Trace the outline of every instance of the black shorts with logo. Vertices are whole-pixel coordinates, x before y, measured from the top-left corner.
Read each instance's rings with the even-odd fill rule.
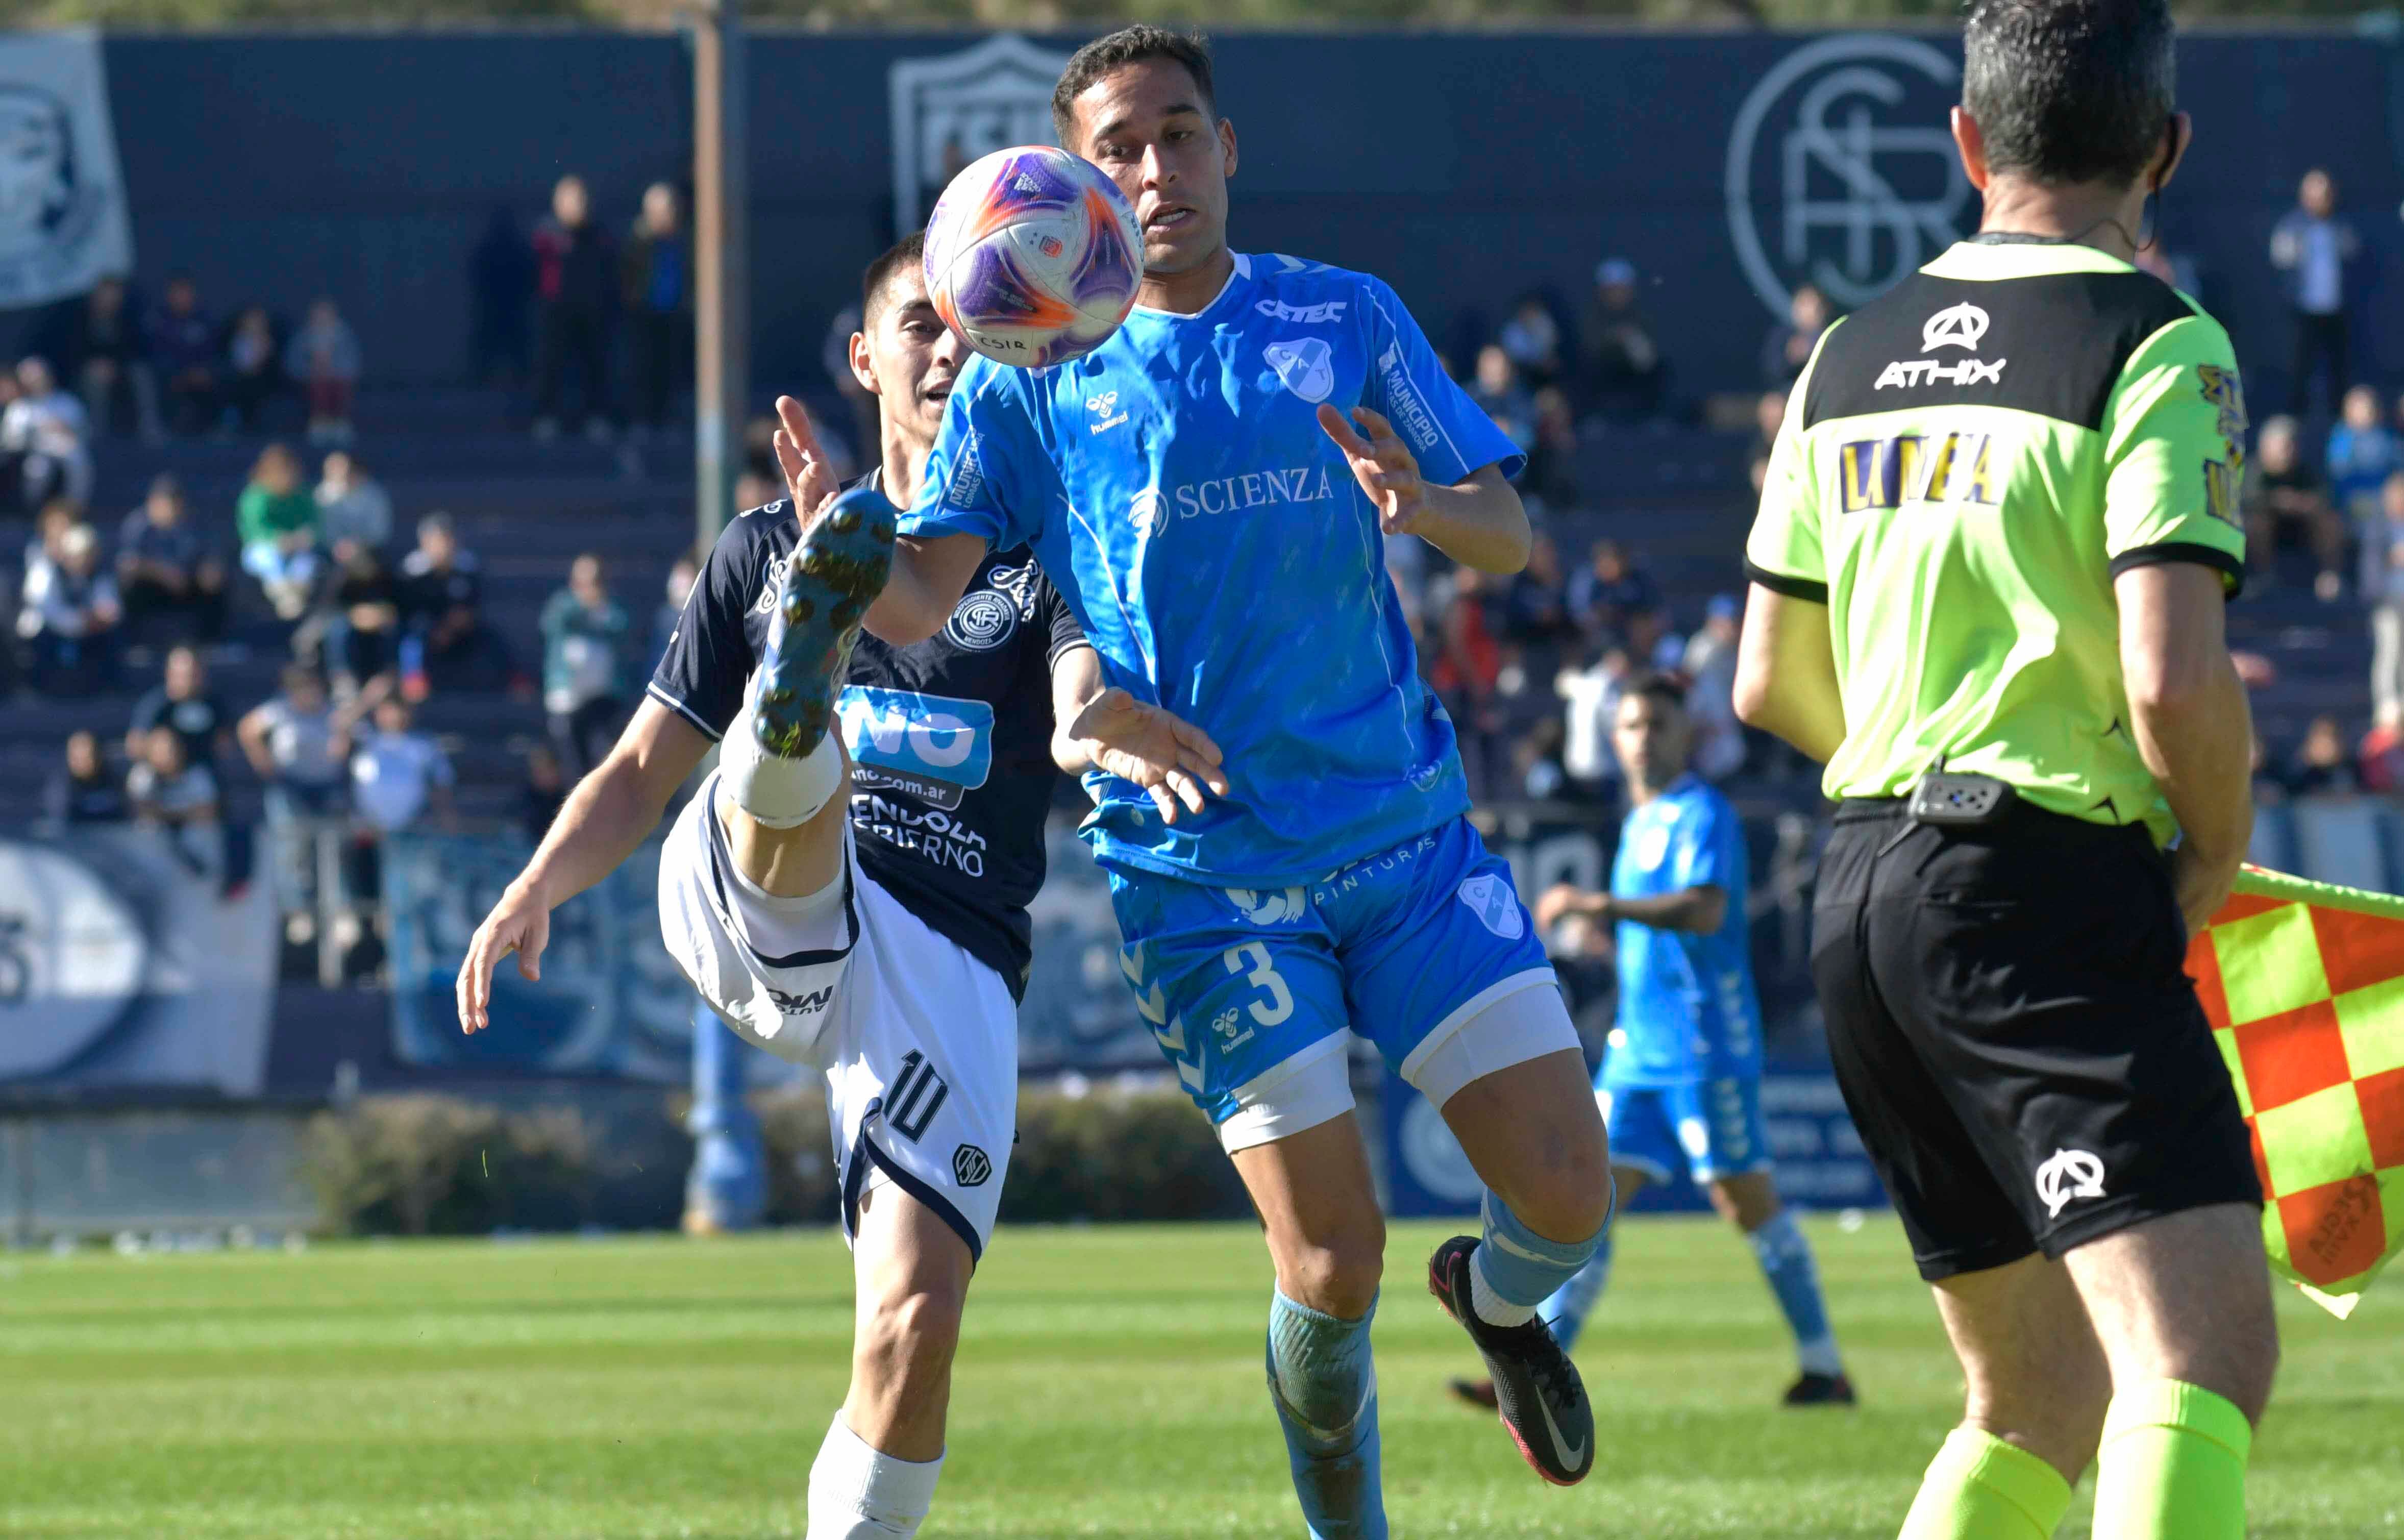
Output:
[[[1933,1280],[2004,1265],[2040,1250],[2048,1257],[2154,1217],[2226,1201],[2259,1205],[2263,1198],[2235,1091],[2184,966],[2187,940],[2163,857],[2142,826],[2099,826],[2016,802],[1996,823],[1974,827],[1913,825],[1900,801],[1847,801],[1819,867],[1811,960],[1838,1078],[1859,1132],[1907,1228],[1922,1277]]]

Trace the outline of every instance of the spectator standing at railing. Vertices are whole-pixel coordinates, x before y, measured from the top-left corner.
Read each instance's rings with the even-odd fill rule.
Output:
[[[50,823],[62,826],[119,823],[128,820],[132,812],[120,779],[110,773],[97,735],[89,731],[77,730],[66,740],[63,764],[54,773],[45,791],[46,816]]]
[[[266,820],[277,855],[281,903],[287,911],[304,905],[314,889],[314,845],[305,820],[339,819],[345,814],[350,735],[348,721],[330,703],[324,680],[313,670],[296,664],[283,670],[281,693],[254,708],[239,721],[235,734],[244,753],[263,785]]]
[[[1797,286],[1789,299],[1789,321],[1771,329],[1765,339],[1762,353],[1762,382],[1765,388],[1784,397],[1800,376],[1831,317],[1827,299],[1815,286],[1806,283]]]
[[[231,719],[220,696],[209,687],[206,668],[198,651],[188,644],[170,649],[165,660],[162,682],[137,700],[130,720],[126,749],[130,759],[142,757],[142,744],[153,731],[162,727],[175,734],[183,742],[187,761],[194,765],[214,766],[231,741]]]
[[[2265,587],[2275,581],[2278,533],[2287,524],[2299,526],[2318,566],[2313,590],[2323,601],[2334,601],[2342,592],[2339,570],[2344,548],[2344,525],[2330,504],[2326,482],[2300,457],[2299,424],[2293,417],[2282,415],[2266,420],[2257,433],[2255,454],[2245,468],[2241,503],[2247,539],[2247,557]]]
[[[152,329],[152,345],[163,388],[168,424],[176,433],[203,433],[216,424],[219,401],[220,361],[216,324],[201,304],[196,286],[188,275],[171,275],[164,288],[163,304]]]
[[[381,551],[373,545],[350,543],[327,599],[320,651],[322,665],[345,707],[363,712],[398,686],[401,637],[398,586]]]
[[[1583,797],[1601,801],[1616,800],[1620,769],[1611,737],[1621,694],[1635,671],[1631,655],[1626,646],[1611,643],[1597,646],[1585,667],[1562,670],[1556,678],[1555,690],[1565,704],[1562,763],[1572,790]]]
[[[57,537],[55,552],[29,567],[17,618],[18,636],[25,644],[28,682],[38,693],[65,698],[105,691],[114,680],[122,609],[114,582],[100,567],[98,536],[88,524],[75,523]]]
[[[555,820],[569,791],[557,754],[548,744],[538,743],[529,748],[526,757],[526,777],[519,792],[516,822],[529,843],[539,845]]]
[[[692,328],[691,261],[681,225],[679,197],[672,185],[662,181],[649,188],[622,260],[622,299],[631,325],[634,397],[633,417],[638,431],[660,432],[667,428]]]
[[[307,405],[307,439],[313,444],[347,444],[354,437],[353,411],[357,383],[364,370],[358,339],[330,298],[320,297],[311,304],[304,325],[293,334],[284,353],[284,373],[300,388]]]
[[[383,835],[412,830],[428,812],[445,829],[454,823],[451,792],[455,777],[450,763],[431,738],[414,731],[412,709],[398,697],[388,697],[375,707],[372,730],[362,735],[350,759],[352,803],[356,813]]]
[[[1528,450],[1526,468],[1516,484],[1532,516],[1555,514],[1577,508],[1581,497],[1577,464],[1578,445],[1574,414],[1567,395],[1559,387],[1548,386],[1535,392],[1533,441]]]
[[[92,434],[105,435],[116,419],[115,408],[120,393],[132,406],[136,430],[147,442],[161,439],[158,377],[149,361],[149,339],[124,279],[114,275],[101,278],[91,292],[68,311],[58,352],[79,389]]]
[[[534,233],[538,303],[536,438],[549,440],[558,432],[564,389],[574,373],[588,435],[598,442],[610,438],[614,410],[609,371],[619,278],[611,238],[592,218],[589,194],[581,177],[570,174],[554,185],[551,215]]]
[[[392,503],[387,492],[347,450],[335,450],[325,456],[314,496],[318,507],[321,538],[331,558],[338,564],[346,561],[353,547],[365,547],[381,552],[390,540],[393,522]]]
[[[1489,343],[1477,354],[1474,382],[1467,392],[1471,399],[1523,453],[1534,444],[1535,414],[1532,399],[1520,383],[1517,369],[1510,355],[1500,344]]]
[[[20,393],[0,413],[0,448],[19,456],[22,496],[33,506],[62,497],[83,509],[90,501],[93,469],[88,444],[89,422],[82,400],[59,386],[47,360],[29,357],[17,366],[16,376]]]
[[[1540,531],[1532,535],[1526,567],[1509,580],[1504,595],[1502,637],[1519,650],[1526,675],[1540,681],[1553,678],[1566,651],[1576,645],[1581,633],[1570,615],[1558,546],[1549,535]]]
[[[551,733],[567,776],[578,779],[594,769],[608,753],[627,713],[625,653],[631,639],[632,617],[608,592],[603,559],[587,552],[574,558],[567,586],[552,595],[541,614],[540,628],[545,643],[543,691]]]
[[[1686,696],[1688,717],[1695,732],[1692,751],[1694,769],[1707,780],[1717,782],[1741,767],[1747,756],[1744,730],[1734,710],[1733,693],[1742,604],[1733,594],[1714,595],[1707,605],[1705,625],[1684,643],[1681,668],[1690,682]]]
[[[176,479],[164,472],[153,479],[143,505],[126,517],[119,533],[116,564],[118,587],[128,616],[128,632],[144,640],[189,641],[216,636],[223,625],[225,569],[216,542],[196,525]]]
[[[2298,204],[2275,225],[2271,245],[2271,264],[2283,274],[2295,331],[2289,411],[2299,413],[2310,411],[2313,377],[2325,368],[2332,407],[2349,386],[2347,313],[2353,268],[2363,249],[2355,227],[2337,213],[2337,184],[2327,171],[2316,168],[2307,172],[2299,184]]]
[[[270,443],[255,463],[236,508],[243,567],[258,581],[278,617],[288,622],[300,619],[309,608],[323,561],[319,550],[319,514],[314,497],[300,485],[301,469],[293,453],[282,443]]]
[[[2351,525],[2359,527],[2379,517],[2382,486],[2404,463],[2396,434],[2385,425],[2383,400],[2375,387],[2358,385],[2346,391],[2341,421],[2331,429],[2324,461],[2337,508]]]
[[[1489,800],[1506,790],[1509,766],[1499,689],[1502,653],[1489,625],[1485,609],[1484,573],[1463,565],[1453,572],[1449,595],[1434,626],[1437,648],[1430,667],[1430,682],[1452,719],[1471,797],[1477,801]]]
[[[2404,716],[2404,469],[2390,474],[2381,492],[2380,516],[2362,525],[2361,558],[2361,597],[2370,609],[2374,645],[2371,693],[2375,710],[2382,716]]]

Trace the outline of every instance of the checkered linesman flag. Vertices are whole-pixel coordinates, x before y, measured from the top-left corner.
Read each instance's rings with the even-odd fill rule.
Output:
[[[2335,1316],[2347,1317],[2380,1270],[2404,1245],[2404,899],[2310,881],[2249,866],[2242,872],[2230,899],[2190,945],[2187,965],[2239,1095],[2266,1197],[2264,1237],[2271,1266]]]

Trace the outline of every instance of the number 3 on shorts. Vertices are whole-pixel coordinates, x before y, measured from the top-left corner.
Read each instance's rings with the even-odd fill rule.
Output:
[[[1274,1027],[1289,1018],[1294,1006],[1285,981],[1278,974],[1266,945],[1257,941],[1244,943],[1226,950],[1222,959],[1229,973],[1246,973],[1249,959],[1249,980],[1264,991],[1267,999],[1251,1002],[1248,1010],[1254,1022],[1263,1027]]]

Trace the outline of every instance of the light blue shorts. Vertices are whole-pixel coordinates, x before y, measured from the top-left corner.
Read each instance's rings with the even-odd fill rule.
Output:
[[[1599,1085],[1596,1099],[1606,1121],[1613,1166],[1633,1168],[1654,1183],[1668,1183],[1682,1170],[1698,1184],[1771,1168],[1757,1077],[1730,1077],[1670,1085]]]
[[[1120,959],[1142,1013],[1189,1095],[1217,1126],[1270,1102],[1274,1086],[1326,1060],[1340,1068],[1348,1028],[1376,1044],[1391,1066],[1439,1105],[1467,1079],[1576,1043],[1532,920],[1518,898],[1506,863],[1486,850],[1475,829],[1461,818],[1307,886],[1268,891],[1216,888],[1142,871],[1112,870],[1112,901],[1125,944]],[[1506,998],[1541,987],[1549,1008],[1510,1013],[1511,1026],[1472,1048],[1452,1043],[1460,1029]],[[1290,1118],[1272,1136],[1308,1125]],[[1231,1150],[1260,1139],[1227,1140]]]

